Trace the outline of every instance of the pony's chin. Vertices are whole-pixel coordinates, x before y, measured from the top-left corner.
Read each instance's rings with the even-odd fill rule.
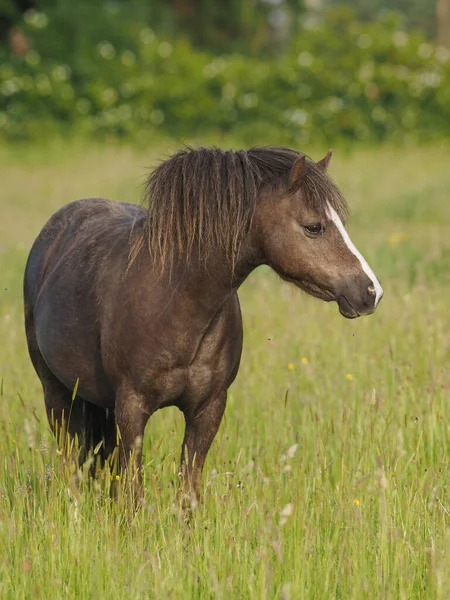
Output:
[[[347,319],[354,319],[361,316],[352,306],[344,296],[336,296],[330,291],[320,287],[315,283],[308,281],[300,281],[287,276],[283,276],[284,279],[293,283],[307,293],[316,298],[327,302],[336,301],[338,305],[340,314]]]
[[[335,300],[338,302],[339,311],[341,315],[348,319],[355,319],[361,315],[353,308],[345,297],[341,296]]]
[[[318,299],[328,302],[333,301],[335,298],[332,292],[324,288],[319,287],[318,285],[312,282],[308,281],[295,281],[294,279],[294,283],[304,291],[310,295]]]
[[[328,302],[332,301],[336,299],[333,293],[326,289],[321,287],[315,283],[309,280],[305,280],[299,279],[286,273],[281,272],[277,271],[280,276],[283,280],[293,284],[311,296],[324,301]]]

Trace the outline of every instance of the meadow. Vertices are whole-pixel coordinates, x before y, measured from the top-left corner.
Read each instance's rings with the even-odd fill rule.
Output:
[[[241,370],[230,392],[224,420],[208,457],[203,478],[205,501],[186,522],[175,501],[178,462],[184,422],[177,409],[166,409],[151,417],[144,445],[146,499],[138,515],[108,499],[106,478],[91,482],[60,455],[45,418],[41,387],[29,361],[23,332],[22,274],[31,243],[49,216],[60,206],[78,197],[95,196],[138,202],[147,168],[170,147],[164,145],[148,150],[109,145],[58,144],[43,149],[0,146],[0,595],[2,599],[222,599],[449,599],[450,591],[450,427],[448,418],[450,387],[450,146],[365,149],[335,153],[330,172],[344,192],[351,207],[350,234],[382,282],[386,294],[375,315],[348,322],[340,316],[336,306],[312,299],[260,267],[241,288],[245,335]],[[302,148],[318,159],[325,149]]]

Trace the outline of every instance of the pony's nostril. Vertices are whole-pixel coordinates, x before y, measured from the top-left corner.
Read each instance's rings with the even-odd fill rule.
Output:
[[[376,296],[376,292],[375,287],[371,286],[369,286],[367,290],[370,297],[371,296]]]

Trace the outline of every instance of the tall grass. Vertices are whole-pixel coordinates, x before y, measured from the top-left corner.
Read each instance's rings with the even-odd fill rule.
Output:
[[[0,238],[0,598],[10,599],[196,598],[289,599],[324,598],[447,599],[450,593],[450,427],[448,423],[450,372],[450,202],[449,147],[368,150],[346,156],[336,155],[331,171],[348,198],[353,214],[350,224],[352,237],[382,281],[386,294],[376,315],[350,322],[339,316],[336,306],[312,300],[264,269],[257,270],[241,289],[246,341],[240,373],[230,392],[225,418],[208,458],[204,475],[205,502],[186,524],[175,503],[176,473],[184,422],[180,412],[169,408],[151,417],[145,441],[145,505],[137,515],[109,499],[107,474],[93,483],[59,454],[45,418],[41,388],[27,356],[22,324],[21,281],[27,250],[48,216],[61,205],[78,197],[99,195],[137,202],[145,165],[152,164],[155,155],[122,148],[95,147],[86,151],[71,147],[39,157],[33,150],[2,163]]]

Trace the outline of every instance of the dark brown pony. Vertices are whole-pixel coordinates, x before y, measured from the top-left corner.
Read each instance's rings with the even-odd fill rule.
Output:
[[[83,199],[64,206],[50,218],[33,245],[26,266],[24,288],[26,334],[30,356],[43,387],[48,418],[53,430],[65,421],[70,436],[77,436],[85,454],[100,445],[102,458],[106,460],[118,443],[121,466],[128,467],[133,454],[140,474],[142,440],[147,420],[157,409],[175,405],[184,413],[186,426],[182,449],[180,473],[184,475],[184,491],[199,496],[201,471],[225,410],[227,391],[238,373],[243,339],[241,316],[237,290],[252,270],[263,264],[269,265],[283,278],[324,301],[337,301],[341,314],[348,318],[373,313],[383,293],[377,278],[351,241],[344,227],[346,203],[326,172],[331,152],[317,164],[294,150],[278,147],[262,147],[238,152],[204,148],[182,150],[163,163],[149,176],[145,197],[149,208],[101,199]]]

